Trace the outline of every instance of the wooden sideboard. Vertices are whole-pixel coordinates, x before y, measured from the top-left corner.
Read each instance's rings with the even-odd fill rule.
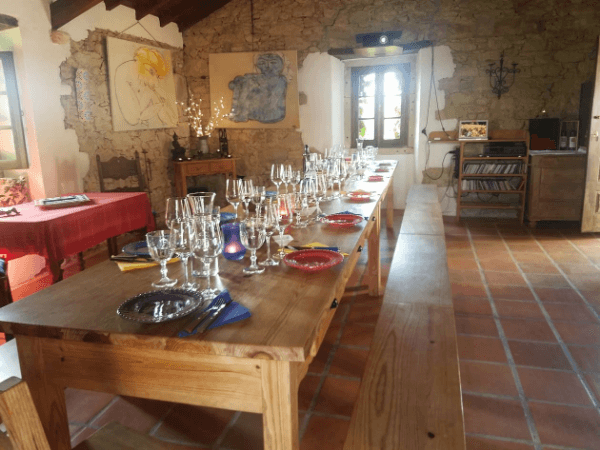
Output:
[[[530,159],[530,174],[529,178],[527,214],[530,226],[534,227],[538,221],[549,220],[580,221],[581,217],[585,184],[585,175],[587,155],[579,153],[561,154],[556,155],[548,154],[539,155],[531,154]]]
[[[190,161],[174,162],[174,178],[176,193],[177,197],[185,197],[187,194],[187,177],[202,175],[206,175],[223,174],[228,177],[233,179],[237,179],[236,164],[237,158],[224,158],[220,159],[195,160]]]

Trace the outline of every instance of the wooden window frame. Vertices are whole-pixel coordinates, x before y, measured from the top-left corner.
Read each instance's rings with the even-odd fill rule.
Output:
[[[371,73],[375,73],[377,77],[376,85],[375,104],[375,140],[364,140],[363,145],[372,145],[376,147],[383,148],[402,147],[407,145],[408,141],[408,137],[410,77],[410,64],[405,63],[399,64],[372,66],[355,67],[351,69],[352,94],[351,109],[351,147],[356,149],[356,140],[358,137],[358,104],[359,80],[361,75],[365,75]],[[403,81],[402,92],[401,120],[400,135],[400,139],[390,140],[383,140],[383,105],[384,107],[383,98],[382,78],[379,78],[378,74],[382,74],[391,69],[398,71],[402,76]]]
[[[13,52],[4,51],[0,53],[0,59],[4,72],[6,84],[6,92],[0,91],[0,94],[7,95],[11,122],[11,126],[0,126],[0,130],[12,129],[16,156],[16,160],[0,160],[0,170],[24,169],[28,168],[27,153],[22,118],[16,73],[13,55]]]

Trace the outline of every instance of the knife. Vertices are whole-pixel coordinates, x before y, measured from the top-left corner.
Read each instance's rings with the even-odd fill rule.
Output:
[[[109,258],[113,261],[128,262],[153,262],[152,258],[143,256],[112,256]]]
[[[218,317],[222,314],[232,301],[229,297],[225,302],[204,321],[199,327],[197,331],[201,333],[205,332],[209,326],[213,324]]]

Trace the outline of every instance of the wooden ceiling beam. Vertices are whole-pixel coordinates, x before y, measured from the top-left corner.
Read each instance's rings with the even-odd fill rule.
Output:
[[[123,4],[123,0],[104,0],[105,6],[107,11],[110,11],[114,9],[122,4]]]
[[[156,13],[160,11],[169,5],[173,0],[147,0],[140,4],[135,6],[136,12],[136,20],[140,20],[146,16],[152,14],[156,15]]]
[[[197,12],[195,14],[181,15],[176,21],[179,27],[180,33],[186,30],[219,9],[224,6],[232,0],[215,0],[211,2],[205,2],[201,4],[203,6],[198,6]]]
[[[180,17],[187,17],[187,15],[191,14],[198,8],[199,2],[196,0],[191,5],[189,0],[176,0],[174,5],[173,1],[170,3],[168,11],[162,12],[159,14],[157,14],[160,20],[160,26],[163,27],[169,23],[176,21]]]
[[[85,12],[103,1],[104,0],[58,0],[50,4],[51,19],[52,29],[55,30],[66,24],[81,14]]]

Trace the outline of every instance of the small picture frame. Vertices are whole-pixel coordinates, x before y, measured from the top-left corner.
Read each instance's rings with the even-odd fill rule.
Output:
[[[460,121],[459,127],[458,138],[460,140],[488,140],[488,120],[466,120],[464,121]]]

